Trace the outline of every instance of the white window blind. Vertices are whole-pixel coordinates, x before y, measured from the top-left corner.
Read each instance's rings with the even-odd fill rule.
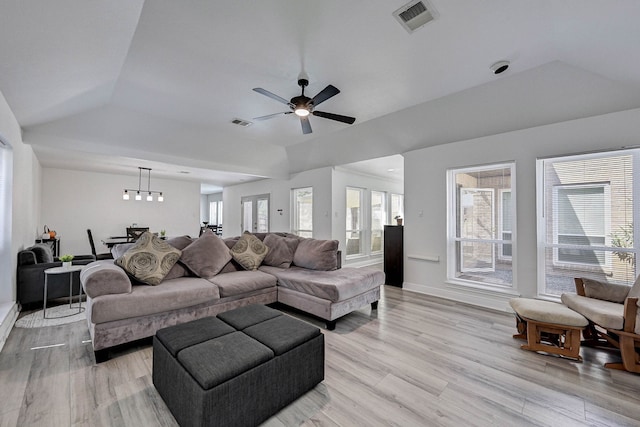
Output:
[[[565,292],[575,292],[574,277],[583,277],[623,284],[631,284],[635,279],[635,256],[634,193],[637,186],[637,161],[640,150],[627,150],[611,153],[601,153],[540,160],[538,169],[542,176],[543,193],[538,196],[538,225],[540,246],[538,251],[539,273],[539,294],[543,296],[558,296]]]

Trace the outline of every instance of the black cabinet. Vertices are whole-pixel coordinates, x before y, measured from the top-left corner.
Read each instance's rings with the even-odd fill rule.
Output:
[[[399,287],[402,287],[403,281],[403,226],[384,225],[384,270],[386,277],[386,284]]]

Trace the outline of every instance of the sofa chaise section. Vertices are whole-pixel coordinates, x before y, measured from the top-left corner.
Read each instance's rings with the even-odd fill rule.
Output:
[[[372,309],[376,309],[380,294],[380,286],[384,284],[385,276],[382,271],[370,268],[351,268],[347,267],[329,271],[310,270],[298,267],[292,267],[287,269],[265,266],[260,266],[261,270],[278,278],[278,302],[317,316],[326,321],[327,329],[334,330],[337,319],[370,303]]]

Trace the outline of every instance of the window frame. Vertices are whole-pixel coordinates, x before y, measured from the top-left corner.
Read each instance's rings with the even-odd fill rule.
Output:
[[[604,232],[603,236],[597,235],[605,240],[601,246],[609,246],[611,230],[611,187],[610,183],[584,183],[582,184],[570,184],[554,185],[552,189],[552,195],[553,211],[557,213],[559,200],[558,197],[558,191],[562,189],[593,188],[603,188],[603,194],[604,212],[603,221]],[[558,238],[562,235],[567,236],[580,236],[567,233],[559,234],[559,226],[560,218],[554,215],[552,218],[553,229],[552,233],[554,245],[559,245],[553,247],[553,265],[560,266],[580,270],[604,267],[610,269],[612,265],[611,252],[605,250],[605,260],[604,264],[598,264],[574,261],[565,261],[560,259],[561,244]],[[593,237],[590,235],[584,235],[580,237]]]
[[[630,181],[632,188],[627,188],[627,182],[620,188],[614,188],[614,181],[610,180],[611,208],[608,213],[611,217],[609,229],[612,233],[620,225],[615,222],[612,213],[620,211],[621,207],[615,207],[614,194],[619,194],[623,189],[625,195],[623,199],[630,200],[629,204],[631,211],[629,215],[624,214],[624,222],[632,227],[634,240],[631,247],[615,247],[612,242],[605,241],[606,246],[592,246],[590,250],[599,250],[610,253],[611,261],[614,265],[615,253],[630,253],[636,260],[640,250],[640,209],[635,206],[640,199],[640,148],[623,148],[585,153],[577,153],[537,159],[536,170],[536,213],[538,241],[537,248],[537,297],[545,300],[559,301],[561,292],[575,292],[575,287],[571,286],[558,292],[552,292],[548,289],[547,276],[550,266],[553,275],[553,269],[564,270],[561,274],[565,277],[584,277],[622,284],[631,285],[636,278],[638,271],[634,262],[627,267],[625,261],[620,261],[608,271],[594,265],[582,264],[580,269],[572,268],[577,263],[570,263],[564,266],[558,266],[549,261],[548,251],[550,247],[554,247],[555,243],[548,243],[548,203],[553,204],[553,196],[550,201],[547,197],[547,188],[555,185],[547,182],[547,163],[570,162],[585,160],[607,161],[626,156],[631,157],[631,168]],[[606,182],[602,177],[582,180],[586,184],[596,184]],[[595,170],[606,170],[601,166],[591,166]],[[623,170],[626,174],[626,169],[618,169],[618,173]],[[629,278],[622,278],[625,274]],[[615,277],[618,272],[619,278]]]
[[[345,259],[349,260],[366,256],[363,248],[367,247],[365,242],[363,241],[365,236],[366,227],[363,222],[365,217],[363,210],[364,208],[364,196],[365,188],[346,186],[345,191]],[[348,220],[351,214],[349,211],[349,192],[352,191],[358,192],[359,196],[358,217],[358,228],[353,229],[349,227]],[[358,239],[359,243],[359,251],[356,253],[349,254],[348,250],[349,246],[349,241],[348,234],[352,234],[357,233],[359,237]]]
[[[309,238],[313,238],[313,217],[314,197],[312,185],[307,187],[291,188],[291,233],[302,237]],[[304,190],[309,191],[311,195],[311,202],[310,217],[311,229],[305,229],[301,228],[299,211],[299,201],[297,196],[298,192]]]
[[[500,292],[512,293],[517,287],[516,261],[517,255],[516,178],[516,161],[511,161],[480,165],[447,169],[447,283],[467,287],[485,289]],[[490,239],[465,238],[458,236],[460,216],[459,211],[460,206],[459,190],[466,187],[459,187],[456,179],[458,174],[467,174],[502,169],[509,169],[510,173],[511,209],[511,240],[506,240],[498,237],[496,224],[500,223],[502,215],[502,200],[499,192],[500,188],[490,187],[493,191],[493,205],[492,224],[493,234]],[[511,266],[511,283],[497,283],[489,281],[483,281],[460,277],[462,270],[461,250],[459,245],[464,242],[492,244],[493,262],[497,259],[508,262]],[[495,245],[507,244],[511,244],[512,254],[510,259],[501,259]],[[496,199],[499,199],[499,206],[496,206]],[[477,187],[484,187],[480,183]]]
[[[369,215],[370,217],[369,244],[369,255],[377,255],[382,254],[384,245],[384,225],[388,224],[389,210],[387,207],[387,192],[376,190],[372,190],[368,193],[370,194],[370,201],[369,205],[370,209]],[[379,196],[382,204],[381,226],[379,229],[374,229],[374,206],[373,208],[374,192]],[[375,240],[374,236],[374,232],[379,232],[381,237],[380,242],[380,249],[373,251],[373,245]]]

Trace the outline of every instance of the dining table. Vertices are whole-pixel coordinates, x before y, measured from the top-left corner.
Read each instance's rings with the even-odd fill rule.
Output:
[[[117,244],[128,243],[130,242],[130,239],[126,236],[112,236],[102,240],[102,243],[108,247],[110,249]]]

